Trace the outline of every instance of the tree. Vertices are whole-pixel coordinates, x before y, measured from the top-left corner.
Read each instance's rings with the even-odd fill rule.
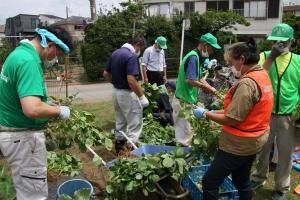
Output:
[[[115,9],[106,15],[99,16],[95,24],[88,26],[85,32],[85,38],[84,43],[81,50],[84,67],[87,73],[88,79],[93,81],[101,79],[100,78],[103,70],[107,63],[111,53],[118,48],[128,40],[132,36],[133,30],[133,23],[136,23],[136,32],[140,34],[143,32],[140,28],[141,26],[141,20],[142,18],[140,9],[142,9],[141,4],[134,4],[129,1],[126,3],[122,3],[123,10]]]
[[[293,15],[295,14],[289,13],[287,13],[283,15],[283,22],[288,24],[293,27],[293,28],[295,32],[294,38],[296,38],[296,42],[293,45],[291,50],[296,53],[300,54],[300,22],[300,17]]]
[[[9,54],[13,49],[13,47],[11,43],[6,39],[2,39],[2,47],[0,47],[0,66],[2,65]]]

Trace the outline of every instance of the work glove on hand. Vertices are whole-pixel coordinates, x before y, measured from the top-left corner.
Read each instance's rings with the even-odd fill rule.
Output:
[[[139,101],[140,101],[142,107],[144,108],[148,106],[149,105],[149,101],[148,100],[145,96],[144,94],[143,96],[139,97]]]
[[[205,118],[205,117],[204,113],[208,110],[203,109],[205,108],[199,107],[197,107],[193,109],[193,113],[196,118]]]
[[[69,119],[70,115],[70,110],[68,106],[60,106],[60,112],[59,116],[62,120],[66,120]]]
[[[275,58],[279,56],[283,53],[285,52],[285,45],[284,47],[283,43],[275,43],[272,47],[271,53],[270,53],[269,57],[274,60]]]
[[[206,58],[202,64],[202,68],[206,69],[210,63],[210,62],[209,58]]]

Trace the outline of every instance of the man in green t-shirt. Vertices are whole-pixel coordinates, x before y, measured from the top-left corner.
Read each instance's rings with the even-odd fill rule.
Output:
[[[45,137],[42,129],[50,117],[59,117],[64,120],[68,119],[70,115],[70,109],[65,106],[51,106],[46,103],[46,90],[43,79],[42,64],[48,65],[57,59],[57,57],[69,53],[72,47],[71,37],[64,29],[58,28],[49,28],[41,29],[37,28],[35,37],[31,40],[22,40],[19,45],[14,51],[10,53],[3,65],[0,76],[0,150],[8,162],[11,169],[18,200],[41,200],[47,199],[48,194],[47,181],[47,153],[45,145]]]
[[[275,173],[275,191],[273,199],[286,199],[285,194],[290,189],[290,174],[292,167],[292,155],[297,141],[296,130],[290,119],[293,112],[300,99],[299,95],[300,75],[300,55],[294,54],[290,50],[294,35],[294,31],[292,27],[287,24],[281,23],[273,27],[271,35],[266,39],[276,42],[273,46],[271,51],[266,51],[260,54],[260,64],[269,72],[269,76],[272,83],[274,99],[273,109],[270,124],[270,135],[268,141],[264,146],[260,155],[256,171],[252,176],[252,188],[255,189],[265,184],[269,168],[269,157],[276,137],[276,146],[278,150],[278,161]]]

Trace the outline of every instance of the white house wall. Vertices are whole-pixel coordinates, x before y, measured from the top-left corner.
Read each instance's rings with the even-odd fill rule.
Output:
[[[195,2],[195,11],[201,13],[199,14],[204,14],[202,13],[206,12],[206,2]]]
[[[234,35],[235,34],[242,35],[267,35],[271,33],[271,30],[274,25],[281,22],[280,21],[279,18],[274,18],[270,19],[262,20],[246,19],[252,24],[250,26],[246,27],[247,26],[238,25],[234,26],[239,30],[233,30]]]

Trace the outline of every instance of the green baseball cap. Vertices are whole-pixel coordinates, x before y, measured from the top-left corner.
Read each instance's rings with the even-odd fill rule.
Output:
[[[278,24],[272,28],[272,32],[270,36],[268,36],[267,40],[284,41],[284,42],[290,39],[294,38],[294,32],[293,28],[289,25],[284,23],[279,23],[281,24]]]
[[[201,36],[200,38],[200,42],[203,42],[208,44],[217,49],[221,49],[221,47],[217,42],[217,38],[213,35],[210,33],[206,33],[206,34]]]
[[[166,46],[167,39],[165,37],[161,36],[160,36],[156,38],[155,42],[159,44],[160,48],[165,49],[167,49],[167,44]]]

